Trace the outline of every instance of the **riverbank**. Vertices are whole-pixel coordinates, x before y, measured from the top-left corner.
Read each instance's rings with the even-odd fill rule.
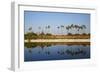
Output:
[[[90,39],[34,39],[30,40],[31,41],[30,42],[86,42],[90,42]],[[24,40],[24,42],[29,42],[28,40]]]

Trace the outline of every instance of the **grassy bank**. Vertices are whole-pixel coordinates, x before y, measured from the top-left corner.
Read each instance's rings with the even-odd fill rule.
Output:
[[[23,35],[25,36],[25,40],[28,39],[89,39],[90,38],[90,34],[77,34],[73,35]]]

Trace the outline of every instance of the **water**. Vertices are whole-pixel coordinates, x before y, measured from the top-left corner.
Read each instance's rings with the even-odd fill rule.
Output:
[[[86,59],[90,58],[90,45],[84,45],[80,44],[82,45],[76,44],[77,45],[73,44],[75,45],[71,44],[73,45],[65,44],[46,44],[35,43],[31,44],[25,44],[24,53],[24,60],[25,62],[32,61],[36,61],[51,60],[62,60],[67,59],[65,60],[72,59]]]

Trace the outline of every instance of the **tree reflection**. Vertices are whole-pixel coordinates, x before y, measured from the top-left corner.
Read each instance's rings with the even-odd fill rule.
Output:
[[[78,42],[70,42],[66,43],[62,42],[64,43],[60,42],[47,42],[43,43],[39,42],[40,43],[24,43],[24,45],[26,48],[30,48],[41,47],[42,49],[46,47],[49,47],[57,45],[67,45],[67,46],[80,45],[85,46],[90,45],[90,42],[80,42],[82,43]]]
[[[28,49],[29,53],[32,53],[32,48],[30,48]]]
[[[57,52],[58,54],[63,55],[67,54],[73,56],[81,54],[84,55],[86,54],[86,51],[84,49],[80,49],[74,50],[70,48],[71,49],[64,50],[66,51],[62,50],[64,51],[61,50]]]
[[[50,55],[50,51],[46,51],[45,54]]]
[[[77,44],[77,45],[81,45],[85,47],[86,46],[89,45],[90,43],[81,43],[81,44],[80,43],[77,43],[75,44],[75,43],[47,43],[47,42],[46,43],[25,43],[25,46],[27,49],[29,49],[29,53],[32,53],[32,49],[34,49],[34,48],[39,47],[40,48],[38,52],[39,55],[41,52],[43,52],[44,49],[45,52],[44,52],[45,54],[50,55],[51,53],[50,51],[47,51],[48,50],[48,47],[51,47],[51,46],[56,46],[56,45],[66,45],[66,46],[72,46]],[[63,46],[62,49],[59,50],[59,51],[56,51],[55,53],[60,54],[60,55],[71,55],[71,56],[80,55],[80,54],[85,55],[86,54],[86,51],[84,50],[84,48],[75,48],[75,49],[71,47],[69,47],[69,49],[64,50]],[[47,49],[47,50],[46,49]],[[41,51],[42,50],[42,51]]]

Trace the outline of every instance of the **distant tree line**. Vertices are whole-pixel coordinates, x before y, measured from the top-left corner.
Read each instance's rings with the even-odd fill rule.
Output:
[[[72,25],[63,26],[65,25],[55,26],[58,30],[58,33],[60,31],[62,35],[64,31],[67,31],[66,34],[73,34],[73,33],[69,31],[72,30],[72,32],[74,28],[77,32],[74,33],[79,34],[81,33],[78,32],[82,30],[83,33],[82,34],[86,34],[86,31],[84,31],[88,28],[84,25],[80,25],[70,24]],[[51,31],[50,33],[51,29],[51,27],[52,26],[48,25],[43,28],[40,26],[38,28],[39,31],[37,32],[32,31],[32,27],[29,27],[28,32],[26,33],[30,33],[30,32],[34,34],[35,35],[52,35]],[[44,29],[46,30],[43,30]]]
[[[50,38],[50,36],[55,36],[51,33],[50,34],[51,27],[52,26],[48,25],[46,26],[45,27],[45,31],[47,31],[47,33],[44,32],[42,27],[40,25],[38,28],[39,32],[37,33],[36,33],[33,31],[31,30],[34,28],[30,27],[29,26],[28,32],[24,34],[25,38],[26,39],[30,39],[28,40],[35,38],[33,39],[40,38]],[[61,31],[62,34],[64,30],[62,29],[66,29],[66,31],[68,31],[74,29],[78,31],[83,30],[83,31],[86,30],[87,27],[84,25],[76,25],[73,24],[65,26],[63,25],[57,26],[57,29]],[[74,33],[69,32],[65,35],[86,35],[90,36],[90,33],[87,34],[86,32],[81,33],[83,34],[78,33],[72,34]],[[53,37],[53,38],[54,38],[55,37]]]

